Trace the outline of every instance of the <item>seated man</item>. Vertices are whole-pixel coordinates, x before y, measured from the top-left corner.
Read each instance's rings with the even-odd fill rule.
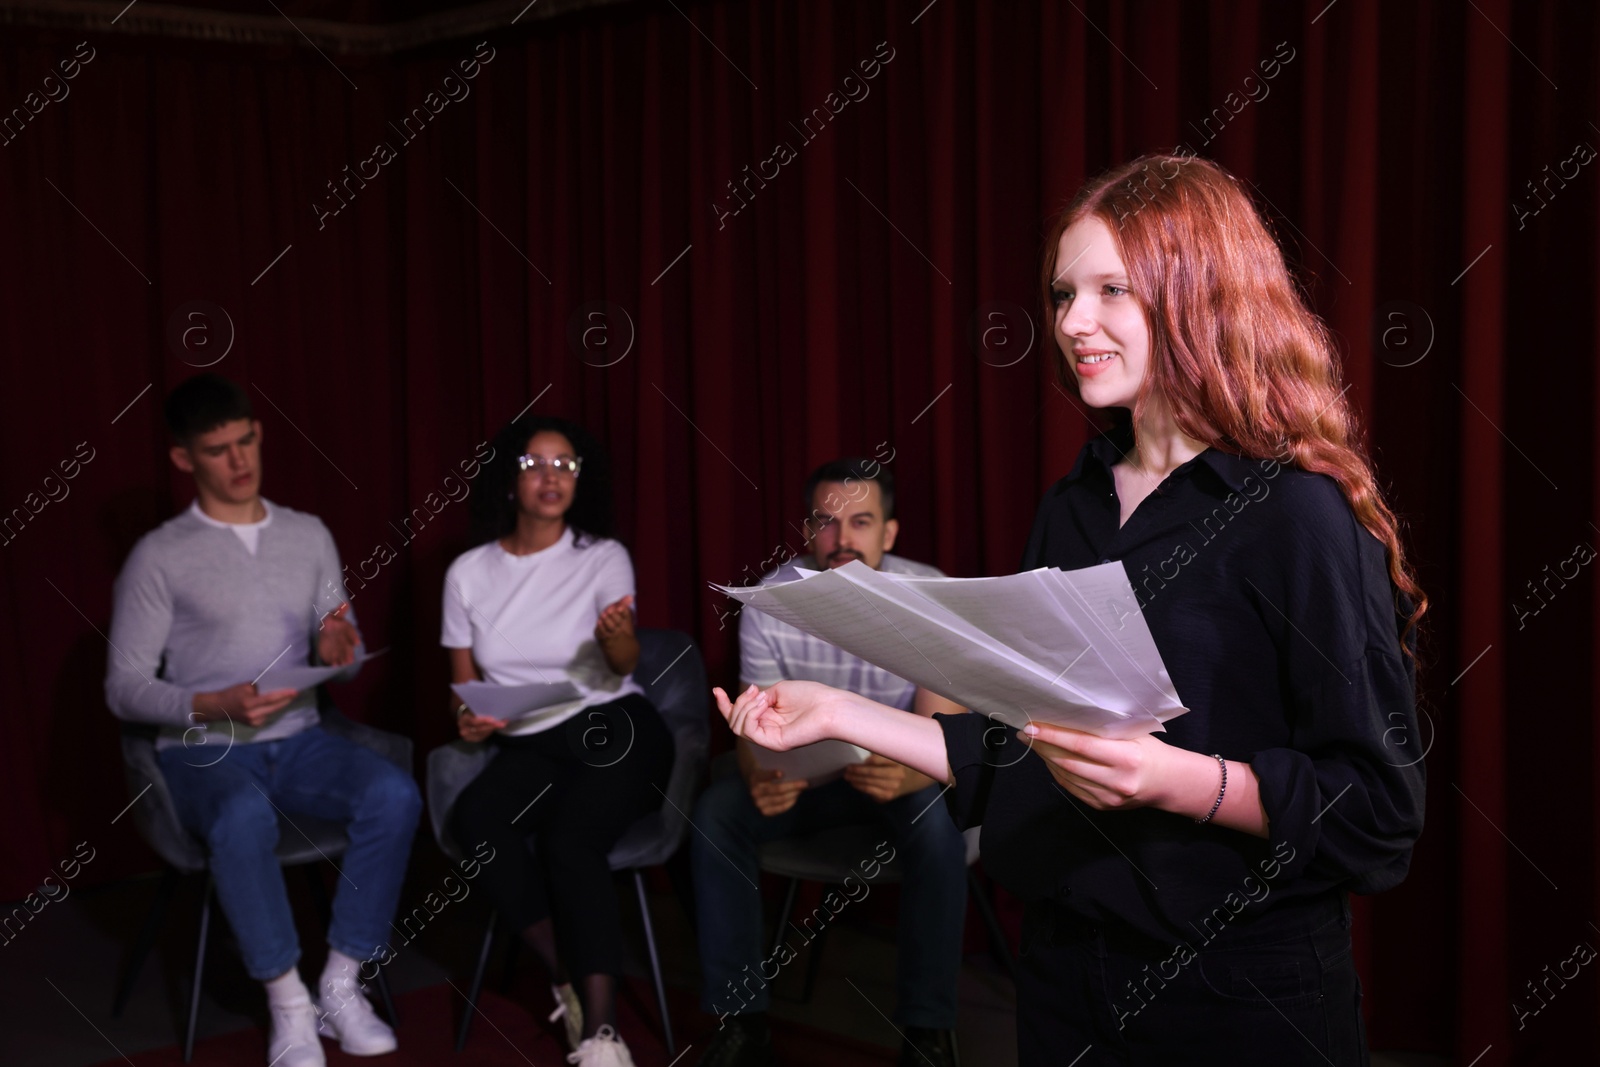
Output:
[[[880,862],[898,854],[903,864],[898,933],[898,1000],[894,1021],[905,1037],[899,1063],[941,1067],[957,1064],[953,1033],[966,899],[965,842],[939,800],[942,789],[926,776],[878,755],[846,768],[842,779],[814,787],[758,765],[759,751],[741,738],[737,743],[740,776],[712,783],[695,807],[691,840],[703,974],[702,1008],[720,1017],[722,1025],[700,1062],[703,1067],[753,1067],[773,1062],[767,1017],[769,981],[810,942],[798,935],[769,958],[763,941],[758,852],[761,843],[843,824],[874,823],[882,827],[887,847],[880,856],[838,857],[873,873]],[[818,468],[807,483],[809,558],[785,563],[764,580],[794,580],[796,563],[810,569],[840,567],[855,559],[885,572],[940,576],[938,569],[889,554],[897,535],[892,475],[876,463],[843,459]],[[741,686],[767,687],[787,679],[809,680],[847,689],[918,714],[959,712],[959,706],[755,609],[740,613]]]
[[[234,931],[249,975],[265,983],[272,1023],[267,1054],[274,1067],[321,1067],[325,1060],[318,1033],[337,1038],[347,1054],[372,1055],[395,1050],[396,1040],[356,986],[358,966],[386,944],[422,802],[413,778],[376,753],[320,728],[315,689],[259,691],[253,682],[275,664],[352,664],[361,646],[332,537],[319,519],[261,498],[261,427],[242,388],[218,376],[205,373],[174,388],[165,404],[173,465],[194,477],[197,496],[191,507],[147,534],[134,547],[116,582],[105,694],[110,708],[120,719],[159,725],[158,759],[180,820],[207,848],[219,904]],[[275,855],[281,813],[291,820],[309,816],[344,823],[350,844],[342,857],[328,938],[330,948],[314,1005],[295,968],[300,952],[281,869]]]

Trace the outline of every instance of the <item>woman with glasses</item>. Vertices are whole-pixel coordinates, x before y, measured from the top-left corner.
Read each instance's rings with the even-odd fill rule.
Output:
[[[1055,221],[1041,266],[1041,294],[1056,344],[1061,387],[1107,415],[1110,429],[1089,441],[1041,503],[1021,566],[1075,569],[1120,561],[1186,713],[1161,731],[1120,741],[1037,721],[1018,731],[980,715],[915,717],[815,683],[790,682],[717,700],[737,735],[779,751],[828,737],[850,741],[951,785],[946,801],[960,826],[981,825],[984,867],[1025,904],[1018,996],[1018,1052],[1023,1065],[1367,1064],[1347,894],[1381,892],[1404,878],[1423,820],[1425,750],[1415,700],[1417,626],[1427,606],[1364,448],[1331,333],[1307,306],[1246,188],[1216,164],[1188,156],[1139,158],[1090,182]]]
[[[572,1062],[588,1067],[630,1067],[632,1060],[616,1028],[615,984],[624,960],[616,894],[606,855],[629,825],[660,805],[674,755],[671,734],[632,676],[640,654],[634,630],[634,576],[628,551],[612,538],[609,474],[601,448],[581,428],[559,419],[523,417],[501,432],[473,503],[479,545],[456,558],[446,574],[441,642],[449,653],[452,683],[483,681],[502,686],[570,682],[579,696],[512,722],[476,714],[451,692],[450,707],[462,739],[493,744],[498,754],[460,796],[451,816],[451,835],[465,849],[486,842],[493,850],[479,881],[499,913],[540,957],[552,977],[556,1008],[551,1020],[564,1017]]]

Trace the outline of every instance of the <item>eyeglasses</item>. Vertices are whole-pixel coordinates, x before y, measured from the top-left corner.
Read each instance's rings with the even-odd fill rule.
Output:
[[[519,470],[524,473],[532,473],[536,476],[548,470],[555,476],[569,476],[576,478],[579,474],[582,463],[582,457],[559,457],[552,459],[542,456],[526,454],[517,459]]]

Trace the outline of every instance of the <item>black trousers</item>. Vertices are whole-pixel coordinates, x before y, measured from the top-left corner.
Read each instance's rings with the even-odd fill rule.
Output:
[[[1018,1046],[1020,1067],[1174,1067],[1180,1065],[1367,1067],[1369,1060],[1360,1012],[1361,992],[1351,953],[1349,907],[1343,892],[1285,904],[1208,942],[1195,937],[1187,953],[1141,941],[1129,933],[1060,919],[1059,913],[1033,926],[1038,933],[1024,950],[1018,994]],[[1028,905],[1035,917],[1049,906]]]
[[[572,977],[621,973],[624,953],[615,886],[606,855],[633,822],[661,806],[673,760],[674,740],[655,708],[645,697],[635,694],[589,708],[554,728],[525,737],[493,737],[500,752],[459,796],[451,817],[451,833],[457,842],[489,842],[495,857],[482,866],[479,884],[500,913],[517,931],[551,917],[559,953]]]

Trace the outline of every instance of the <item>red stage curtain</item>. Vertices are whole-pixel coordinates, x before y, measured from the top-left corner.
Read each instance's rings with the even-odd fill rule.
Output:
[[[1313,0],[1308,3],[767,3],[681,2],[609,8],[382,59],[98,35],[69,92],[0,137],[0,340],[6,351],[0,425],[0,516],[27,509],[0,545],[0,671],[10,684],[3,734],[1,897],[23,896],[84,841],[97,850],[83,882],[150,866],[127,821],[115,729],[100,698],[112,578],[135,538],[188,502],[188,485],[167,463],[158,407],[163,391],[222,351],[225,311],[235,336],[217,369],[247,383],[265,425],[266,495],[324,517],[352,571],[371,574],[353,601],[371,646],[394,651],[338,697],[359,718],[414,735],[423,750],[449,736],[437,635],[442,571],[465,544],[465,503],[439,503],[480,442],[528,405],[585,421],[614,449],[621,531],[634,553],[644,622],[694,631],[719,682],[735,679],[735,649],[707,581],[741,581],[798,536],[807,469],[841,452],[886,456],[900,480],[901,552],[966,576],[1014,569],[1041,489],[1065,472],[1092,423],[1052,382],[1033,286],[1044,222],[1086,176],[1136,153],[1187,144],[1253,183],[1317,307],[1341,335],[1353,395],[1434,605],[1426,649],[1430,817],[1407,884],[1362,907],[1361,953],[1374,1042],[1496,1064],[1595,1055],[1597,980],[1589,974],[1529,996],[1583,941],[1597,946],[1593,577],[1568,563],[1579,543],[1595,544],[1595,178],[1596,14],[1584,5]],[[78,50],[78,34],[14,29],[0,43],[0,107],[22,106]],[[45,480],[88,451],[71,482]],[[479,51],[474,79],[446,80]]]

